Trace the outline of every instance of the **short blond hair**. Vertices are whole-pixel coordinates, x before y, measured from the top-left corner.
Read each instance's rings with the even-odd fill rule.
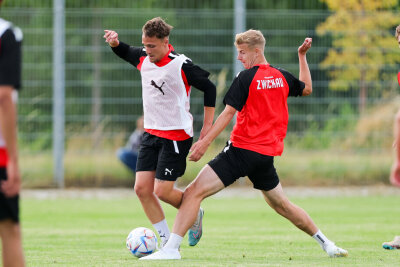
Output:
[[[396,38],[397,39],[400,34],[400,26],[399,24],[396,28],[395,36]]]
[[[243,44],[247,44],[249,48],[253,49],[255,47],[260,47],[264,49],[266,41],[261,31],[251,29],[245,32],[236,34],[235,39],[235,46],[241,45]]]

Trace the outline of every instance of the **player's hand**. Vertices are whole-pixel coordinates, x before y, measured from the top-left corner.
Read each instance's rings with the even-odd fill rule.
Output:
[[[307,52],[311,47],[312,42],[312,38],[307,37],[301,46],[299,46],[298,51],[299,54],[301,55],[305,55]]]
[[[7,166],[7,180],[3,181],[1,181],[1,191],[8,197],[12,197],[18,194],[20,190],[21,184],[21,179],[18,164],[10,161]]]
[[[201,158],[205,153],[208,147],[208,144],[203,140],[198,140],[197,142],[193,144],[189,151],[190,151],[190,153],[189,160],[192,161],[196,162],[201,159]]]
[[[119,44],[118,35],[115,31],[109,30],[104,30],[105,33],[103,37],[107,40],[104,41],[106,42],[112,47],[117,47]]]

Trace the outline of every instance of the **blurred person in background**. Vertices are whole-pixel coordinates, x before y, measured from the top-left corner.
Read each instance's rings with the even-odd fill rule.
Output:
[[[394,136],[395,140],[394,145],[396,152],[396,156],[394,161],[392,167],[390,175],[390,181],[393,186],[400,187],[400,108],[396,115],[394,123]],[[385,242],[382,244],[383,248],[392,250],[395,249],[400,249],[400,236],[395,236],[393,240],[389,242]],[[400,48],[400,24],[396,28],[395,36]],[[399,85],[400,85],[400,71],[397,76]]]
[[[400,108],[396,115],[394,123],[394,145],[396,152],[396,156],[394,161],[392,167],[390,175],[390,180],[391,184],[395,186],[400,187]],[[400,48],[400,26],[399,24],[396,28],[395,35],[395,36]],[[400,85],[400,71],[399,71],[397,76],[399,85]]]
[[[145,131],[139,151],[137,162],[136,177],[134,189],[148,218],[158,233],[161,240],[161,245],[165,244],[169,238],[170,231],[159,199],[177,208],[181,206],[183,191],[175,187],[175,181],[184,174],[186,167],[186,159],[193,140],[193,115],[189,112],[190,106],[189,100],[192,85],[204,93],[204,108],[203,125],[199,139],[203,138],[212,126],[215,108],[216,86],[208,79],[209,73],[202,69],[185,56],[177,53],[169,42],[169,34],[173,27],[158,16],[146,22],[142,29],[142,47],[134,47],[119,41],[116,31],[106,30],[104,37],[114,53],[137,68],[141,73],[144,122]],[[202,208],[196,208],[197,220],[189,231],[198,232],[204,212]],[[189,245],[194,246],[198,240],[189,237]]]
[[[18,162],[17,139],[17,109],[16,105],[17,91],[20,87],[21,83],[21,56],[22,32],[19,28],[15,27],[12,23],[0,18],[0,235],[2,243],[2,258],[4,267],[17,266],[24,266],[21,231],[19,220],[19,195],[21,184],[21,177]],[[4,2],[0,0],[0,5]]]
[[[125,147],[121,148],[117,151],[117,156],[123,164],[124,163],[132,172],[136,173],[136,165],[138,154],[139,149],[142,139],[144,131],[143,122],[143,116],[142,116],[137,119],[136,123],[136,127],[133,133],[131,134]]]
[[[196,218],[196,210],[204,199],[229,186],[241,177],[249,176],[254,188],[261,191],[267,204],[279,214],[289,220],[299,229],[311,236],[330,257],[344,257],[348,255],[347,251],[337,246],[320,231],[306,211],[291,202],[284,193],[274,165],[274,157],[282,155],[289,117],[287,102],[288,97],[306,96],[312,94],[312,80],[305,53],[311,48],[312,39],[307,37],[298,49],[299,67],[299,79],[284,70],[270,65],[264,55],[265,39],[262,33],[256,30],[250,30],[236,35],[235,44],[238,54],[237,58],[243,65],[245,69],[237,74],[224,98],[225,108],[205,137],[194,144],[191,149],[190,160],[197,161],[202,157],[211,143],[225,128],[237,113],[236,123],[225,148],[199,172],[196,178],[184,191],[184,197],[175,220],[172,234],[166,245],[156,253],[140,258],[140,260],[154,260],[181,259],[180,246],[182,239]]]

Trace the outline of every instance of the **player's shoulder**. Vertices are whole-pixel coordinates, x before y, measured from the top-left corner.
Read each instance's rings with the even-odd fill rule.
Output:
[[[180,54],[174,50],[173,50],[169,53],[168,57],[172,60],[179,57],[183,60],[183,64],[189,65],[189,66],[193,65],[193,64],[192,60],[183,54]]]
[[[283,68],[271,65],[270,66],[271,68],[276,70],[282,73],[283,74],[290,74],[290,72]]]
[[[259,68],[259,66],[253,66],[252,68],[243,70],[237,73],[235,77],[235,78],[244,79],[252,79],[256,73]]]
[[[135,52],[139,54],[139,56],[147,56],[146,48],[143,46],[131,46],[131,50],[132,48]]]
[[[17,27],[10,22],[0,18],[0,37],[3,38],[7,38],[7,37],[15,39],[15,41],[19,42],[22,41],[23,35],[21,29],[18,27]]]
[[[0,19],[0,37],[9,29],[12,27],[12,23],[1,18]]]

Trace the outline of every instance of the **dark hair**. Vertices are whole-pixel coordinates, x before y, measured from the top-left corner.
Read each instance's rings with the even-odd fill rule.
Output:
[[[143,34],[148,37],[152,37],[156,36],[157,38],[161,39],[165,37],[168,37],[173,27],[165,22],[162,18],[158,17],[156,17],[146,22],[142,29]]]

